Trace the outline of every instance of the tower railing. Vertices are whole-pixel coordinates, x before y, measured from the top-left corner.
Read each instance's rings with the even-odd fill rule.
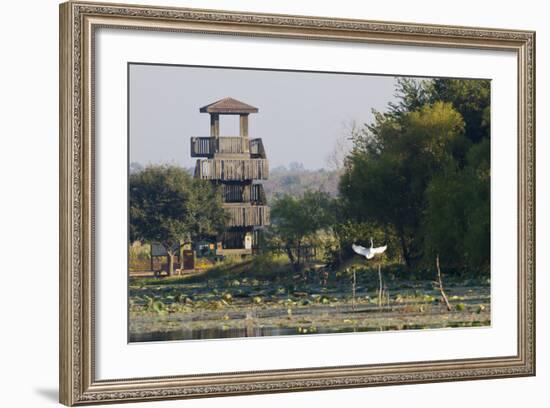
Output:
[[[226,154],[245,154],[250,153],[253,158],[266,158],[266,153],[261,138],[250,139],[237,136],[231,136],[227,137],[193,137],[190,139],[191,143],[191,157],[212,157],[215,153]]]
[[[222,195],[225,203],[250,203],[254,205],[259,205],[266,204],[266,196],[262,184],[249,184],[245,185],[239,184],[222,184]]]
[[[207,180],[232,181],[262,180],[266,180],[269,174],[268,159],[198,159],[195,169],[195,177]]]
[[[241,206],[237,205],[224,206],[225,211],[229,214],[228,227],[260,227],[269,225],[270,220],[269,207],[264,205],[243,205]]]
[[[259,158],[266,158],[266,155],[262,140],[261,138],[250,139],[250,153],[252,157]]]
[[[212,157],[215,153],[222,154],[248,154],[252,146],[252,142],[248,138],[244,138],[239,136],[226,136],[222,137],[191,137],[191,157]]]
[[[191,140],[191,157],[197,157],[208,156],[212,154],[214,150],[212,144],[213,138],[207,137],[191,137],[190,142]]]
[[[215,144],[217,141],[217,153],[226,154],[243,154],[249,153],[249,141],[247,138],[239,137],[220,137],[215,139]]]

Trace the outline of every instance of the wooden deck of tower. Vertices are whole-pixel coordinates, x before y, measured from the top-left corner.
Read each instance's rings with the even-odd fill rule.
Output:
[[[202,179],[224,181],[266,180],[269,174],[268,163],[266,159],[250,159],[199,159],[196,164],[195,171],[195,177]]]
[[[210,137],[191,137],[191,156],[199,158],[196,163],[194,176],[200,179],[209,180],[221,187],[223,205],[229,215],[226,231],[218,237],[217,255],[241,255],[250,254],[258,249],[260,230],[270,223],[269,209],[263,187],[258,181],[267,179],[269,175],[269,165],[261,138],[249,139],[248,130],[248,117],[250,113],[258,113],[258,108],[231,98],[225,98],[200,108],[200,112],[210,113]],[[220,115],[240,115],[240,128],[238,136],[221,136],[219,128]]]

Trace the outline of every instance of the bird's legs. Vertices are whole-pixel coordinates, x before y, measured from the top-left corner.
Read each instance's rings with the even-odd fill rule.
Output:
[[[381,266],[379,262],[378,266],[379,284],[378,301],[378,305],[380,309],[382,305],[383,284],[381,270]]]
[[[352,310],[355,311],[355,306],[356,288],[356,270],[354,267],[353,271],[352,290]]]

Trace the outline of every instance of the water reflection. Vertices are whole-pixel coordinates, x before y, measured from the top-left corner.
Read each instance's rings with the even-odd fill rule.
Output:
[[[232,328],[207,328],[198,330],[186,329],[182,329],[171,331],[159,331],[143,333],[130,333],[130,342],[143,342],[160,341],[183,340],[217,339],[224,338],[239,338],[273,336],[300,335],[306,334],[301,332],[295,327],[255,327],[251,325],[246,325],[246,327]],[[439,325],[418,325],[414,324],[395,326],[373,327],[350,327],[328,328],[319,327],[313,332],[307,334],[328,334],[381,331],[431,329],[483,326],[491,323],[484,324],[474,321],[472,322],[456,322],[450,323],[445,326]]]
[[[194,340],[209,339],[249,337],[277,336],[297,334],[296,328],[282,327],[249,327],[223,329],[219,328],[211,328],[196,330],[184,329],[166,332],[162,331],[143,333],[130,333],[130,342],[164,341],[175,340]]]

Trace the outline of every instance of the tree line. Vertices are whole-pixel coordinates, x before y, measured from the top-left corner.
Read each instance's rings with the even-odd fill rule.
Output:
[[[332,239],[327,245],[328,262],[338,264],[352,256],[351,246],[353,242],[367,244],[370,237],[374,237],[375,241],[389,243],[388,255],[391,260],[404,263],[410,269],[434,264],[436,257],[441,259],[441,264],[454,271],[488,272],[490,262],[490,82],[485,80],[436,79],[425,80],[401,78],[397,81],[396,92],[397,102],[390,103],[386,112],[374,112],[374,121],[352,131],[353,148],[346,158],[340,179],[338,197],[332,198],[321,192],[309,192],[301,197],[281,196],[271,204],[275,235],[289,246],[301,245],[305,242],[318,240],[320,231],[326,231]]]

